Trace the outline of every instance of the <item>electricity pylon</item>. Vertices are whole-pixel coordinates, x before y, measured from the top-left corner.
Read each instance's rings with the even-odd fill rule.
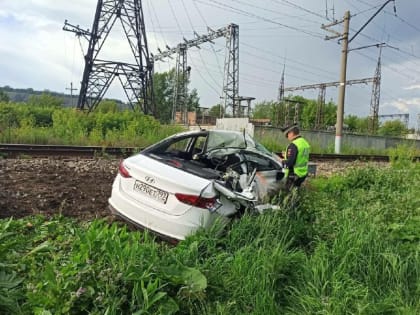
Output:
[[[85,64],[77,106],[78,109],[91,111],[95,109],[104,96],[116,76],[121,83],[130,105],[134,109],[138,108],[144,113],[156,116],[155,107],[153,103],[153,65],[149,55],[141,0],[98,0],[92,30],[84,30],[65,21],[64,30],[74,32],[78,37],[83,36],[89,41],[88,50],[84,57]],[[135,60],[134,64],[117,61],[100,60],[98,57],[109,34],[117,19],[120,21]]]

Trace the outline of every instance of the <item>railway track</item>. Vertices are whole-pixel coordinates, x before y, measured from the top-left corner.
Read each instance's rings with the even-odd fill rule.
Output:
[[[110,156],[123,158],[131,155],[141,150],[141,148],[129,147],[111,147],[89,146],[78,146],[56,145],[36,145],[14,144],[0,144],[0,157],[6,158],[35,157],[49,157],[53,156],[70,157],[92,158],[104,156]],[[312,161],[326,161],[330,160],[351,161],[355,161],[359,160],[364,161],[388,162],[390,157],[382,155],[367,155],[353,154],[349,155],[339,154],[318,154],[314,153],[309,156]],[[420,157],[416,157],[415,160],[420,162]]]

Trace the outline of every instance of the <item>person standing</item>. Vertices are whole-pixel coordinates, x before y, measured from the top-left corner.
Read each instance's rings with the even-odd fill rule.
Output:
[[[282,159],[283,166],[287,168],[288,170],[287,184],[286,185],[289,190],[293,187],[300,187],[305,180],[308,174],[308,166],[310,150],[310,146],[308,142],[300,135],[300,131],[298,125],[294,123],[294,125],[284,128],[283,132],[286,137],[290,142]]]

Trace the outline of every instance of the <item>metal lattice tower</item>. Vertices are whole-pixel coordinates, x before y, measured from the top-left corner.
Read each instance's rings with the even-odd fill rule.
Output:
[[[174,122],[177,111],[181,113],[181,120],[184,125],[188,124],[188,106],[187,102],[188,90],[188,85],[189,75],[191,68],[187,66],[187,44],[178,44],[178,52],[176,60],[175,77],[174,95],[172,117]]]
[[[285,69],[283,68],[282,74],[279,87],[278,96],[278,102],[281,103],[283,101],[284,97],[284,79]]]
[[[237,117],[239,114],[239,104],[238,100],[239,86],[239,26],[235,24],[230,24],[229,29],[226,35],[226,51],[224,67],[224,75],[225,73],[223,88],[223,103],[224,113],[226,113],[229,108],[231,108],[233,117]]]
[[[276,124],[280,124],[281,118],[281,116],[285,117],[286,116],[286,112],[284,104],[283,106],[284,100],[284,84],[285,66],[283,69],[279,87],[278,94],[278,103],[276,107]]]
[[[299,123],[300,117],[300,106],[302,106],[302,104],[300,101],[291,99],[284,99],[285,103],[284,110],[284,123],[283,121],[284,126],[289,126],[293,123]]]
[[[159,53],[155,55],[151,54],[153,62],[162,61],[166,58],[170,58],[174,54],[180,55],[182,49],[186,49],[193,47],[199,48],[201,44],[209,42],[213,44],[213,40],[222,37],[226,37],[226,52],[224,74],[223,95],[221,98],[233,107],[233,103],[237,105],[237,113],[239,116],[240,101],[238,83],[239,85],[239,42],[238,38],[239,34],[239,26],[234,24],[229,24],[228,26],[213,30],[208,27],[208,34],[200,35],[194,32],[195,38],[191,40],[184,39],[184,42],[172,48],[167,46],[165,51],[158,49]],[[180,82],[174,87],[178,90],[174,93],[182,93],[179,91],[187,91],[187,88],[182,86],[182,84],[188,84],[188,80],[183,82]],[[186,66],[186,60],[182,67],[178,67],[176,74],[176,78],[180,77],[185,70],[183,67],[190,68]],[[178,98],[178,108],[183,106]]]
[[[325,89],[328,87],[339,87],[341,83],[337,81],[333,82],[323,83],[316,84],[306,85],[295,87],[284,88],[284,92],[290,91],[290,92],[299,90],[303,91],[309,89],[320,89],[318,103],[316,121],[316,125],[321,124],[323,120],[324,113],[323,112],[325,101]],[[366,78],[362,79],[347,80],[346,85],[362,84],[362,83],[366,84],[370,82],[374,82],[376,78]]]
[[[420,114],[417,114],[417,135],[420,136]]]
[[[79,109],[91,111],[95,109],[116,77],[118,77],[130,104],[133,109],[137,107],[146,114],[156,115],[153,100],[153,83],[152,79],[153,65],[149,56],[141,0],[98,0],[92,31],[86,31],[65,21],[64,30],[74,32],[78,36],[83,36],[89,41],[88,50],[85,56],[85,64],[77,107]],[[107,38],[117,19],[119,19],[128,41],[136,64],[131,64],[123,62],[100,60],[98,56]]]
[[[322,128],[323,127],[324,119],[325,95],[326,97],[326,87],[325,85],[321,85],[320,88],[318,98],[316,114],[315,125],[315,129],[318,130]]]
[[[378,115],[378,121],[381,118],[397,118],[404,123],[406,129],[408,129],[409,121],[409,115],[408,113],[406,114],[392,114],[382,115]]]
[[[380,93],[381,75],[381,53],[382,49],[380,49],[377,65],[375,72],[373,84],[372,88],[372,92],[370,110],[369,122],[368,129],[371,134],[375,134],[377,131],[379,124],[378,116],[379,114]]]

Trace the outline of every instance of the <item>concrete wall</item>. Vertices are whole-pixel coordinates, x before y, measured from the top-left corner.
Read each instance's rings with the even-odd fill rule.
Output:
[[[342,140],[342,149],[360,149],[360,148],[376,150],[384,150],[396,147],[403,144],[410,146],[415,146],[420,150],[420,140],[396,138],[389,138],[385,137],[364,135],[348,134],[344,134]],[[325,150],[330,150],[334,153],[335,139],[335,132],[321,131],[308,131],[302,130],[301,133],[310,143],[313,148]],[[279,128],[255,126],[254,137],[258,140],[265,138],[275,139],[282,146],[287,146],[288,141]]]

